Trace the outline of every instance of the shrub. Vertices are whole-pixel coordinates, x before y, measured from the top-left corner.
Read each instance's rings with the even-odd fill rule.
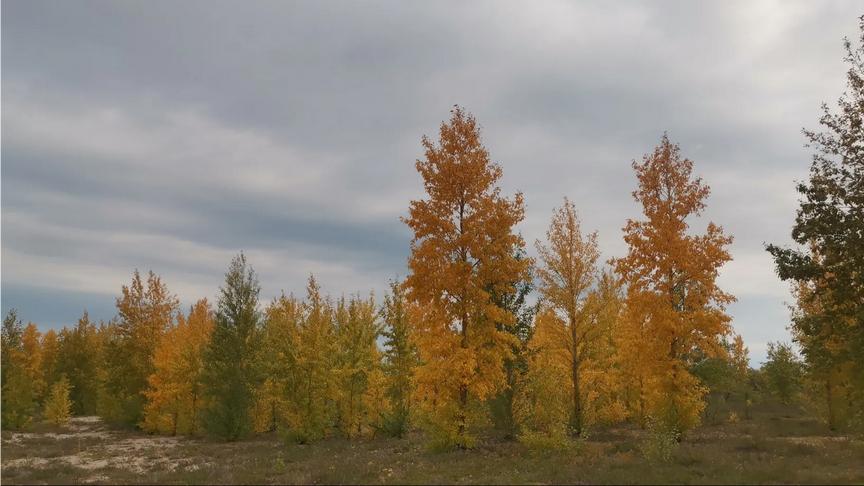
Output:
[[[71,413],[72,404],[70,397],[71,387],[67,378],[64,376],[52,385],[48,398],[45,404],[44,415],[46,420],[56,425],[65,425],[69,420]]]
[[[671,461],[675,451],[678,447],[680,439],[680,432],[661,421],[649,417],[646,421],[648,435],[640,445],[639,448],[643,456],[650,461],[667,462]]]

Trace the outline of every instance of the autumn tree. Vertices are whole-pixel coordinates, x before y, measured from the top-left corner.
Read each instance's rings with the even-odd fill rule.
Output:
[[[336,390],[335,359],[336,331],[332,305],[322,296],[320,287],[314,277],[310,276],[307,287],[307,296],[303,306],[302,319],[297,329],[296,344],[293,356],[295,373],[292,388],[287,390],[285,419],[286,437],[300,443],[309,443],[323,438],[334,423]]]
[[[115,338],[106,353],[108,370],[106,388],[107,400],[115,403],[107,418],[112,421],[133,425],[137,425],[142,420],[145,401],[144,392],[148,385],[148,379],[154,370],[153,356],[165,331],[172,325],[180,303],[155,273],[149,271],[145,283],[137,269],[133,274],[131,285],[122,287],[122,295],[115,300],[118,313]]]
[[[375,409],[369,409],[368,394],[376,392],[375,387],[382,385],[380,356],[376,342],[380,329],[374,297],[370,295],[369,299],[362,299],[358,296],[351,297],[347,302],[344,298],[339,302],[336,314],[336,360],[334,367],[336,382],[338,422],[342,433],[349,438],[362,435],[373,424],[377,425],[377,407],[381,407],[385,404],[375,404]]]
[[[442,445],[471,446],[474,440],[468,429],[482,411],[482,402],[505,387],[503,361],[511,353],[512,335],[499,330],[498,323],[511,324],[516,318],[509,312],[492,301],[492,292],[503,292],[527,272],[529,261],[514,259],[513,250],[525,245],[512,227],[524,218],[523,196],[518,192],[512,200],[502,196],[498,183],[502,175],[501,167],[492,161],[481,142],[479,126],[473,116],[456,106],[448,123],[442,123],[438,144],[423,136],[425,159],[417,161],[416,167],[423,179],[427,198],[411,202],[406,223],[413,232],[406,285],[409,298],[424,310],[414,333],[421,360],[415,375],[416,404],[423,413],[425,426]]]
[[[30,378],[27,373],[26,360],[23,343],[24,327],[18,318],[16,310],[11,309],[3,320],[2,329],[2,348],[0,372],[2,376],[2,392],[0,396],[2,400],[2,408],[0,408],[0,425],[4,429],[18,429],[26,427],[31,423],[36,407],[36,391]]]
[[[303,318],[303,303],[292,295],[287,296],[283,293],[269,304],[265,311],[261,342],[258,352],[259,367],[264,379],[256,391],[253,419],[256,432],[276,431],[285,426],[284,419],[289,402],[295,391],[297,374],[296,359],[299,326]]]
[[[504,292],[491,292],[492,302],[507,310],[515,317],[515,321],[498,323],[498,329],[512,335],[511,346],[511,355],[504,359],[505,387],[489,400],[491,414],[495,427],[504,432],[506,438],[516,438],[518,431],[518,423],[515,407],[515,398],[519,391],[522,376],[528,371],[528,344],[533,332],[533,321],[538,305],[528,303],[528,296],[533,290],[533,276],[529,270],[519,281],[503,286]],[[519,260],[527,259],[524,248],[517,247],[513,257]]]
[[[225,282],[220,291],[212,336],[204,354],[203,395],[206,405],[203,424],[210,434],[229,440],[236,440],[247,435],[252,427],[250,412],[253,401],[253,392],[258,384],[258,370],[256,366],[255,355],[260,336],[260,314],[258,308],[260,286],[254,270],[247,263],[245,255],[241,253],[233,259],[225,276]]]
[[[204,408],[202,376],[204,371],[203,354],[209,342],[213,327],[213,314],[207,299],[201,299],[191,307],[188,316],[178,315],[177,324],[164,334],[154,354],[154,372],[148,379],[149,386],[145,394],[147,398],[143,420],[140,425],[143,430],[160,433],[194,435],[202,431],[201,415]]]
[[[623,323],[624,301],[620,279],[611,269],[607,268],[600,271],[594,285],[587,298],[586,306],[589,311],[588,318],[592,324],[585,341],[586,349],[581,364],[580,380],[585,384],[579,390],[584,390],[583,401],[583,427],[598,424],[611,424],[625,420],[628,414],[625,387],[619,360],[619,331]]]
[[[70,385],[70,398],[72,402],[72,412],[76,415],[91,415],[99,412],[110,417],[118,417],[119,409],[113,407],[121,405],[115,401],[115,394],[109,397],[103,396],[101,385],[109,370],[104,369],[103,348],[99,332],[95,324],[90,321],[89,315],[86,310],[73,328],[63,328],[59,335],[59,344],[57,353],[56,380],[62,375],[66,377]],[[100,410],[100,401],[111,405],[110,409]],[[110,357],[112,363],[120,363],[120,357]]]
[[[411,338],[410,311],[403,287],[399,282],[393,281],[390,284],[390,293],[385,295],[381,310],[384,327],[382,333],[384,338],[383,369],[386,377],[387,395],[389,406],[382,421],[382,428],[390,435],[402,438],[410,426],[412,380],[414,369],[418,362],[417,350]]]
[[[627,289],[625,321],[630,328],[630,343],[625,345],[640,383],[639,397],[640,415],[646,411],[667,426],[681,432],[696,425],[704,405],[705,388],[689,371],[695,350],[710,357],[721,354],[721,338],[732,331],[724,307],[735,299],[715,284],[719,268],[731,258],[727,250],[732,240],[719,226],[709,222],[704,234],[690,234],[688,219],[701,214],[710,191],[700,178],[692,178],[693,161],[681,157],[679,148],[664,135],[659,145],[639,163],[633,162],[639,188],[633,193],[634,199],[642,205],[644,220],[627,220],[623,237],[629,248],[627,256],[614,261],[618,273],[622,276]]]
[[[550,324],[544,335],[545,340],[540,347],[559,348],[567,361],[569,370],[567,379],[572,399],[570,426],[574,435],[579,436],[582,432],[584,417],[583,406],[585,390],[583,390],[582,367],[594,341],[600,338],[596,324],[592,318],[588,295],[597,273],[596,264],[599,254],[596,231],[583,236],[574,205],[565,198],[563,206],[555,211],[547,234],[547,243],[535,242],[541,264],[536,270],[539,281],[538,289],[542,297],[541,306],[550,311],[542,322]]]
[[[44,406],[44,418],[49,422],[55,425],[61,426],[67,424],[71,416],[72,406],[70,395],[71,385],[64,375],[57,381],[51,385],[49,393]]]
[[[574,414],[579,403],[578,432],[583,434],[589,426],[600,423],[614,423],[626,418],[625,400],[622,396],[620,371],[617,364],[616,332],[619,325],[622,307],[619,282],[610,271],[597,272],[589,290],[580,297],[581,313],[577,326],[580,330],[574,342],[572,330],[562,318],[563,313],[545,301],[540,303],[532,337],[528,344],[528,368],[517,396],[520,402],[520,440],[531,446],[563,445],[569,436],[576,434]],[[577,381],[574,385],[573,352],[578,356]],[[579,391],[578,396],[573,396],[576,385]]]
[[[780,279],[795,282],[798,309],[793,318],[791,330],[814,379],[822,384],[830,428],[846,427],[854,414],[864,424],[864,15],[860,19],[859,45],[855,48],[846,38],[847,89],[840,98],[836,112],[823,103],[820,121],[824,131],[803,131],[815,153],[810,168],[809,180],[799,183],[796,188],[800,196],[800,204],[791,236],[799,248],[786,248],[769,244],[767,250],[773,255]],[[849,414],[841,414],[836,406],[848,405]]]
[[[50,329],[42,335],[40,343],[42,356],[41,363],[41,373],[44,378],[45,383],[49,385],[57,381],[60,377],[58,370],[58,363],[60,347],[60,341],[57,333],[54,329]]]
[[[32,323],[28,323],[22,335],[22,353],[23,360],[22,364],[25,374],[31,383],[35,400],[40,403],[44,398],[47,391],[48,384],[46,383],[42,363],[43,357],[41,343],[41,334],[36,325]]]
[[[514,394],[514,418],[519,427],[518,436],[520,441],[531,447],[539,448],[562,447],[569,439],[568,427],[573,413],[573,396],[569,386],[561,386],[569,383],[572,371],[571,362],[565,348],[559,344],[561,323],[559,319],[552,309],[541,307],[535,317],[533,334],[527,346],[527,371],[519,377],[518,387]],[[547,343],[556,343],[549,347]]]

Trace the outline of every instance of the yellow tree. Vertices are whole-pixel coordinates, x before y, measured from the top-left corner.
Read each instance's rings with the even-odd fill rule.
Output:
[[[619,364],[617,360],[618,344],[616,338],[618,330],[622,324],[623,304],[620,281],[610,269],[600,273],[595,286],[589,294],[587,306],[590,310],[590,319],[593,323],[586,339],[587,349],[581,361],[581,369],[580,380],[584,383],[583,408],[583,424],[588,425],[599,423],[614,423],[622,421],[627,418],[627,411],[624,382]]]
[[[50,387],[50,392],[47,398],[44,409],[44,418],[49,422],[55,425],[61,426],[67,424],[71,415],[72,403],[70,396],[71,385],[64,375]]]
[[[681,432],[697,424],[704,405],[703,396],[706,390],[688,370],[690,357],[699,354],[710,357],[723,355],[722,338],[730,333],[729,317],[725,312],[726,305],[734,301],[734,297],[720,289],[716,283],[719,268],[732,258],[726,249],[733,239],[714,223],[709,223],[704,234],[690,235],[688,219],[701,213],[711,189],[698,178],[692,179],[693,162],[680,156],[679,148],[664,135],[659,145],[639,163],[633,162],[639,185],[633,196],[642,205],[644,220],[628,220],[624,228],[624,240],[630,246],[627,256],[614,262],[627,287],[627,322],[630,342],[625,348],[640,383],[640,405],[654,418]]]
[[[573,395],[569,387],[561,385],[568,383],[572,370],[570,357],[565,347],[560,345],[562,325],[560,319],[549,307],[539,309],[534,321],[534,332],[528,344],[528,370],[520,379],[514,399],[514,414],[520,430],[519,440],[533,447],[561,446],[566,442],[568,425],[573,413]]]
[[[524,241],[512,228],[525,217],[521,192],[511,199],[502,196],[498,183],[502,175],[501,167],[493,162],[481,142],[480,130],[473,116],[456,106],[449,122],[441,124],[438,144],[423,136],[425,159],[417,161],[416,167],[423,179],[428,198],[411,202],[406,222],[413,232],[409,262],[410,273],[406,280],[407,296],[423,310],[414,337],[422,361],[415,375],[417,405],[425,417],[425,424],[437,440],[449,445],[470,446],[473,440],[467,430],[475,415],[470,409],[482,410],[472,405],[492,396],[504,386],[503,360],[510,355],[514,337],[499,329],[498,325],[512,325],[516,318],[512,313],[495,304],[489,293],[504,294],[526,274],[530,261],[514,258],[514,249],[524,248]]]
[[[41,372],[46,384],[52,384],[59,379],[58,368],[58,363],[60,344],[57,333],[52,329],[50,329],[42,335],[41,342],[41,347],[42,357],[41,364],[42,368]]]
[[[300,443],[308,443],[323,438],[332,424],[335,410],[333,406],[336,388],[334,368],[335,362],[335,342],[336,332],[332,306],[321,294],[320,288],[314,277],[310,276],[307,288],[307,297],[303,307],[303,315],[297,331],[293,385],[290,390],[286,390],[287,398],[285,421],[287,436]]]
[[[42,362],[43,357],[41,345],[41,335],[36,325],[32,323],[28,323],[24,330],[22,337],[22,345],[24,361],[23,365],[25,373],[30,381],[33,388],[34,396],[40,402],[47,390]]]
[[[24,328],[17,316],[17,312],[12,308],[4,318],[2,328],[2,352],[0,352],[0,370],[2,389],[0,396],[2,403],[0,407],[0,425],[4,429],[18,429],[26,427],[31,423],[36,406],[34,387],[25,369],[26,357],[23,350],[22,339]]]
[[[581,434],[583,425],[583,405],[585,390],[581,389],[583,363],[587,357],[593,343],[601,337],[592,315],[588,297],[590,288],[596,277],[596,263],[599,256],[596,232],[583,236],[574,205],[565,197],[563,206],[555,211],[547,235],[547,243],[535,242],[541,264],[536,270],[539,281],[538,289],[542,298],[541,305],[551,312],[542,322],[549,324],[549,328],[536,337],[545,339],[543,346],[550,348],[561,348],[568,363],[568,383],[572,399],[570,422],[572,432],[577,436]]]
[[[571,433],[584,432],[586,428],[596,423],[611,423],[623,420],[627,413],[621,394],[620,374],[615,361],[615,329],[620,324],[621,302],[618,282],[610,272],[602,272],[582,298],[580,317],[577,321],[575,340],[572,328],[558,311],[547,303],[542,305],[534,323],[534,332],[528,344],[528,368],[519,390],[520,440],[531,445],[559,444],[565,441],[568,428]],[[574,353],[578,361],[574,371]],[[577,405],[579,416],[574,420]]]
[[[260,349],[258,355],[258,359],[263,378],[262,384],[256,389],[253,421],[256,432],[275,431],[284,424],[283,418],[295,385],[296,365],[299,327],[303,318],[303,304],[292,295],[288,296],[283,294],[279,297],[274,299],[266,309]]]
[[[113,402],[108,419],[132,425],[139,423],[143,417],[144,399],[143,392],[147,389],[149,376],[154,372],[153,357],[163,335],[172,324],[179,305],[177,299],[157,275],[150,271],[145,282],[136,269],[130,286],[122,286],[122,296],[116,299],[118,314],[114,338],[110,343],[106,355],[108,367],[106,389],[108,396],[108,402]]]
[[[188,317],[178,316],[176,325],[168,330],[162,337],[158,346],[154,352],[154,373],[148,377],[149,388],[144,393],[148,400],[144,410],[144,417],[140,425],[142,429],[153,432],[176,434],[196,434],[202,431],[201,413],[205,406],[202,396],[203,353],[209,341],[213,326],[213,313],[206,299],[201,299],[191,307]]]
[[[382,380],[378,379],[381,372],[380,354],[377,349],[376,340],[380,332],[374,298],[371,294],[368,300],[353,296],[347,303],[343,298],[339,303],[336,314],[337,334],[337,361],[335,370],[337,378],[338,408],[339,424],[343,434],[350,438],[361,435],[370,428],[370,418],[374,418],[373,410],[367,409],[369,394],[377,392],[376,387],[381,385]],[[379,403],[376,407],[384,406]]]

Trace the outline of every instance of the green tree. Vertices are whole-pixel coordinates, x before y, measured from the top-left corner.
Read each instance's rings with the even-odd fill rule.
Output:
[[[260,315],[258,309],[260,286],[255,272],[247,263],[245,255],[241,253],[233,259],[225,276],[225,282],[220,291],[212,336],[204,355],[204,369],[202,380],[206,405],[204,423],[206,430],[212,435],[232,441],[246,436],[252,428],[250,409],[253,403],[253,391],[257,385],[258,377],[255,360],[255,355],[260,335]]]
[[[384,416],[382,426],[387,434],[401,438],[408,430],[410,424],[411,406],[411,394],[413,371],[418,363],[417,349],[411,339],[411,329],[408,304],[402,285],[398,282],[391,281],[389,294],[385,296],[381,311],[384,327],[382,334],[384,338],[383,368],[386,379],[389,407]]]
[[[796,185],[801,199],[791,236],[800,248],[786,248],[769,244],[766,249],[773,255],[780,279],[795,281],[798,286],[798,311],[793,315],[792,332],[813,377],[824,384],[830,426],[837,429],[844,421],[833,405],[837,402],[849,404],[848,409],[858,414],[864,424],[864,297],[864,171],[864,15],[860,19],[860,44],[855,48],[846,38],[847,89],[838,100],[838,112],[833,112],[824,102],[820,123],[824,131],[803,131],[814,151],[808,180]]]
[[[92,415],[99,412],[99,399],[101,391],[100,369],[103,361],[101,341],[96,327],[90,320],[86,310],[73,329],[63,328],[60,333],[58,346],[56,372],[58,376],[65,376],[70,385],[70,396],[72,403],[72,412],[76,415]],[[118,357],[114,362],[120,362]]]
[[[704,414],[708,421],[715,424],[725,419],[735,403],[743,405],[746,413],[749,409],[746,401],[752,399],[749,363],[747,355],[748,351],[744,346],[741,336],[736,335],[732,342],[724,338],[721,343],[725,353],[717,356],[705,356],[700,354],[694,361],[691,371],[708,389],[707,404]]]
[[[772,393],[784,404],[790,404],[802,388],[803,365],[789,344],[768,342],[767,360],[762,366],[762,372]]]

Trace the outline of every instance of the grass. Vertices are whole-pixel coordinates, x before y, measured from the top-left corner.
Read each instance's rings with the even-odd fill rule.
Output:
[[[385,438],[355,441],[333,438],[310,445],[286,445],[273,433],[234,443],[185,438],[162,438],[129,431],[106,429],[101,423],[73,423],[68,430],[40,428],[24,435],[2,432],[2,484],[115,483],[212,484],[263,483],[382,483],[405,484],[440,483],[468,484],[561,483],[864,483],[864,440],[831,435],[822,424],[790,407],[765,406],[755,409],[751,420],[705,426],[690,433],[666,460],[647,459],[641,451],[646,432],[630,426],[599,429],[577,447],[566,451],[531,451],[521,444],[488,437],[471,451],[430,452],[420,433],[401,439]]]

